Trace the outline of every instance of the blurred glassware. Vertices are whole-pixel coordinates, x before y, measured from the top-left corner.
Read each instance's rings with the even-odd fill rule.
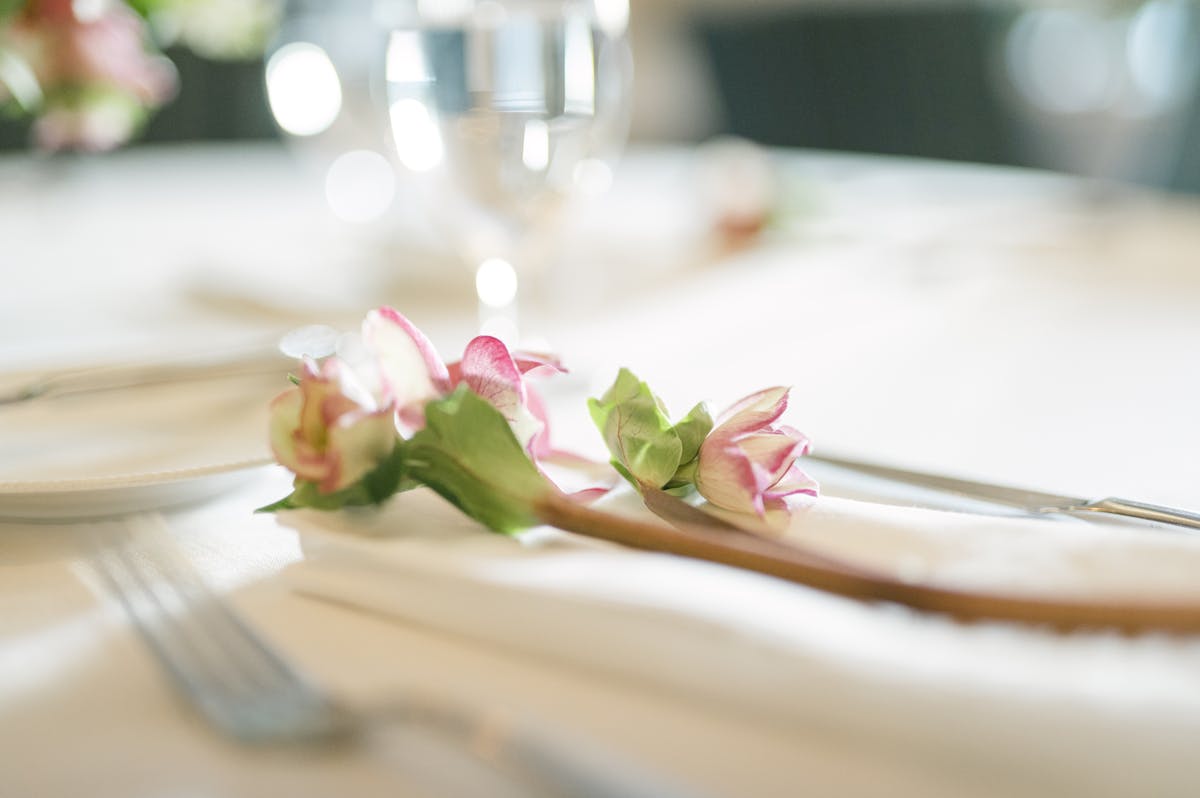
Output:
[[[530,285],[543,267],[559,214],[572,194],[599,193],[611,183],[613,166],[629,128],[632,60],[625,36],[629,13],[628,0],[381,0],[377,7],[379,21],[387,31],[386,76],[390,123],[397,159],[408,173],[419,176],[433,221],[475,273],[481,330],[514,344],[518,338],[518,295],[528,301]]]
[[[275,39],[266,54],[265,79],[270,110],[296,156],[320,179],[330,211],[342,221],[361,224],[388,221],[401,188],[389,156],[389,141],[380,64],[384,57],[387,35],[372,23],[373,0],[287,0]]]
[[[1028,2],[1004,31],[1000,64],[1007,95],[1019,117],[1018,137],[1025,159],[1034,164],[1069,171],[1102,181],[1122,181],[1161,186],[1169,184],[1178,165],[1190,116],[1196,100],[1198,68],[1200,64],[1200,10],[1194,0],[1108,0],[1089,2]]]

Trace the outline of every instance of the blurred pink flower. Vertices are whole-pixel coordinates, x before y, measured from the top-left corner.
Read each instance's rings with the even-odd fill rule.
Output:
[[[716,506],[738,512],[752,512],[762,516],[769,510],[787,509],[786,497],[799,494],[816,496],[817,483],[801,470],[796,463],[797,458],[807,453],[810,445],[808,438],[794,428],[775,424],[787,408],[788,388],[776,387],[754,393],[733,405],[717,419],[717,425],[700,446],[695,483],[699,493]]]
[[[48,149],[106,150],[125,142],[137,129],[148,110],[170,99],[176,89],[176,73],[171,62],[152,48],[143,20],[123,3],[109,0],[83,4],[66,0],[31,0],[11,25],[6,38],[12,50],[30,66],[45,99],[34,132],[38,145]]]
[[[129,140],[138,128],[142,115],[139,108],[117,97],[91,100],[73,107],[59,104],[52,105],[37,118],[33,125],[34,140],[41,149],[51,151],[71,149],[89,152],[101,152],[114,149]]]
[[[278,462],[293,471],[298,479],[314,483],[322,494],[332,493],[355,484],[392,452],[397,440],[391,406],[378,407],[358,390],[345,364],[337,358],[329,358],[319,366],[309,359],[304,362],[300,384],[277,396],[270,405],[270,443]]]
[[[462,360],[447,366],[421,331],[399,312],[388,306],[369,312],[364,325],[364,340],[377,359],[384,399],[395,405],[399,426],[411,431],[423,425],[424,404],[432,399],[447,395],[461,384],[490,402],[508,421],[519,441],[536,458],[550,453],[548,421],[544,404],[534,390],[526,383],[525,376],[563,370],[554,358],[528,353],[511,353],[503,342],[491,336],[479,336],[468,342]]]
[[[82,18],[78,11],[80,4],[66,0],[37,0],[29,6],[32,19],[41,23],[46,57],[35,69],[47,86],[69,83],[102,83],[125,90],[147,105],[160,103],[170,97],[175,85],[175,72],[169,61],[147,49],[147,32],[142,19],[122,3],[113,1],[93,3],[98,12]]]
[[[706,208],[717,240],[724,249],[733,250],[750,244],[762,233],[779,209],[779,176],[766,151],[760,146],[745,139],[724,138],[704,145],[699,149],[700,159],[698,189],[701,200]]]

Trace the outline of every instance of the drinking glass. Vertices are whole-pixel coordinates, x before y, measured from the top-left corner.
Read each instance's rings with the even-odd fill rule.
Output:
[[[390,125],[401,167],[422,176],[431,221],[446,231],[458,254],[474,271],[481,330],[514,344],[528,332],[524,323],[518,328],[518,296],[529,309],[560,214],[573,194],[601,189],[611,180],[611,168],[628,132],[632,62],[625,37],[629,0],[388,0],[377,5],[377,19],[388,28],[386,78]]]
[[[1015,5],[1012,22],[1003,31],[1003,80],[999,85],[1015,112],[1014,132],[1019,156],[1029,165],[1059,169],[1085,176],[1096,199],[1108,197],[1117,183],[1129,182],[1162,187],[1175,183],[1180,163],[1187,151],[1187,137],[1193,119],[1200,76],[1200,6],[1193,0],[1101,0],[1078,4],[1056,4],[1025,0]]]

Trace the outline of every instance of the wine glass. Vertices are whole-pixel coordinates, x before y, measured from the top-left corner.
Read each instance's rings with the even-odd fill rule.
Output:
[[[1096,200],[1110,196],[1112,187],[1122,181],[1163,187],[1172,183],[1187,133],[1200,76],[1200,10],[1192,0],[1103,0],[1082,4],[1049,4],[1027,0],[1016,5],[1011,24],[1003,28],[1001,90],[1015,112],[1015,136],[1019,155],[1031,165],[1060,169],[1086,177]]]
[[[481,330],[512,343],[529,336],[524,324],[518,329],[518,295],[528,310],[560,215],[572,194],[600,189],[611,179],[611,168],[628,132],[632,65],[625,37],[629,0],[390,0],[377,5],[378,19],[389,29],[386,70],[390,125],[400,165],[421,177],[427,189],[425,206],[434,224],[443,227],[459,256],[474,270]]]

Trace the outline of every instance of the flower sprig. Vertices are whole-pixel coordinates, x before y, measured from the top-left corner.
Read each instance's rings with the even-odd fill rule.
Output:
[[[33,118],[32,139],[43,150],[105,151],[115,148],[137,135],[154,112],[174,97],[180,76],[162,49],[180,43],[206,58],[234,59],[258,56],[275,28],[282,6],[279,0],[94,0],[85,3],[68,0],[0,0],[0,115]]]
[[[800,469],[796,461],[810,450],[809,439],[794,428],[776,423],[787,408],[788,389],[777,386],[747,396],[722,413],[715,425],[705,403],[697,404],[678,422],[671,424],[663,401],[628,370],[622,369],[613,387],[602,397],[588,402],[593,419],[605,438],[615,469],[640,491],[660,489],[680,493],[695,491],[714,506],[737,513],[751,513],[763,518],[768,512],[788,514],[790,496],[817,496],[818,484]]]
[[[468,342],[461,360],[447,365],[424,334],[398,311],[386,307],[370,312],[363,324],[363,342],[368,353],[366,375],[334,356],[321,364],[305,362],[296,385],[275,399],[271,408],[271,444],[277,460],[295,474],[293,493],[263,510],[299,508],[335,509],[342,506],[381,503],[395,493],[424,484],[494,531],[511,533],[543,522],[537,508],[565,496],[543,471],[542,460],[553,452],[546,407],[528,378],[563,371],[555,358],[511,351],[498,339],[481,335]],[[589,401],[591,413],[612,455],[612,467],[639,490],[695,491],[724,510],[750,513],[787,512],[787,497],[797,493],[815,494],[817,486],[794,467],[794,460],[807,450],[807,440],[793,429],[771,427],[786,406],[786,389],[776,389],[751,395],[727,412],[716,426],[704,403],[698,404],[681,420],[672,424],[660,399],[629,371],[623,369],[605,396]]]
[[[293,493],[263,510],[309,507],[327,511],[350,505],[379,504],[397,492],[424,485],[493,531],[511,534],[540,523],[635,548],[671,553],[747,569],[862,601],[896,603],[961,619],[1018,621],[1062,629],[1112,627],[1127,631],[1200,632],[1200,607],[1190,603],[1096,601],[971,591],[907,581],[806,550],[805,546],[677,518],[673,527],[598,510],[560,491],[540,467],[540,455],[551,450],[547,415],[525,375],[560,369],[551,359],[513,354],[496,339],[475,338],[459,362],[445,365],[424,336],[401,315],[385,307],[367,318],[365,333],[375,372],[368,380],[337,358],[304,364],[296,385],[272,402],[271,441],[278,460],[295,474]],[[816,496],[818,486],[796,466],[809,445],[804,435],[778,423],[787,403],[787,389],[769,388],[738,401],[714,422],[702,404],[673,424],[662,402],[630,372],[622,371],[611,389],[591,403],[592,414],[612,454],[614,468],[643,493],[648,506],[669,494],[694,491],[723,510],[757,516],[790,512],[793,496]]]

